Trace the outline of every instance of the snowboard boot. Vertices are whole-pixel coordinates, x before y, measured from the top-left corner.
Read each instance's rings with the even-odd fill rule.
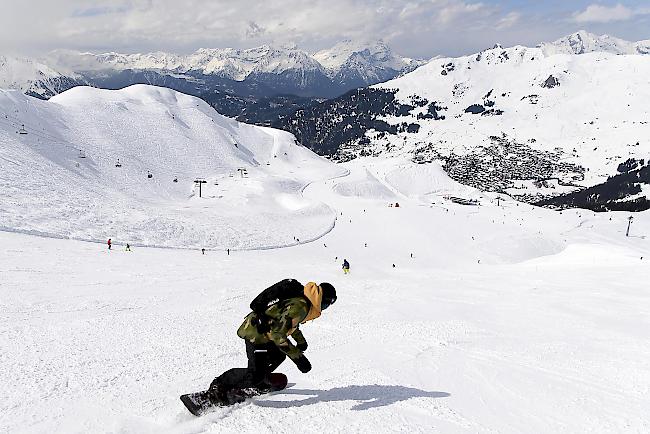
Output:
[[[230,390],[224,386],[218,383],[219,382],[215,379],[211,384],[208,390],[208,397],[210,401],[213,405],[228,405],[230,400],[229,395]]]

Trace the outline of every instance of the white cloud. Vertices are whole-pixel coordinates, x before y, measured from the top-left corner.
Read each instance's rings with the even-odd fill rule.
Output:
[[[449,4],[439,10],[437,14],[437,19],[440,24],[446,25],[458,20],[460,18],[470,16],[484,8],[483,3],[476,3],[470,4],[462,2],[449,2]]]
[[[0,14],[0,52],[13,48],[20,50],[35,49],[42,51],[54,48],[68,48],[94,51],[103,50],[139,51],[147,50],[190,51],[200,47],[248,47],[263,43],[279,43],[294,42],[307,49],[318,49],[344,38],[363,39],[382,38],[388,41],[406,35],[417,35],[435,40],[434,34],[472,25],[476,29],[498,22],[503,14],[496,8],[487,6],[475,0],[265,0],[182,0],[35,0],[30,2],[21,2]]]
[[[492,0],[183,0],[13,0],[11,7],[3,8],[0,14],[0,54],[37,55],[55,48],[75,49],[94,52],[107,51],[131,52],[162,51],[186,53],[201,47],[214,48],[232,47],[247,48],[267,43],[284,44],[293,42],[307,51],[326,48],[346,38],[360,40],[383,39],[399,53],[416,57],[430,57],[438,54],[457,55],[475,52],[499,42],[505,44],[535,44],[543,40],[553,40],[575,31],[576,21],[549,19],[557,16],[551,7],[539,16],[516,8],[507,9]],[[643,10],[618,5],[610,7],[594,5],[574,15],[576,20],[619,19],[608,26],[615,29],[609,32],[617,35],[616,25],[621,25],[623,18],[641,14]],[[642,25],[625,29],[629,35],[638,35],[641,40],[650,36]]]
[[[617,21],[628,21],[636,16],[650,14],[650,9],[646,8],[632,9],[620,3],[613,6],[607,6],[596,4],[589,5],[584,11],[575,13],[573,17],[573,21],[580,23],[607,23]]]
[[[496,29],[501,30],[509,28],[518,23],[521,17],[520,12],[512,11],[506,15],[497,22]]]

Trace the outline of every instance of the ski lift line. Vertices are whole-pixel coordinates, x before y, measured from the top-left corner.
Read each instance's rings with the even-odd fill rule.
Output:
[[[85,150],[76,144],[59,137],[45,133],[38,129],[36,129],[30,126],[29,127],[25,127],[26,124],[21,124],[29,134],[37,137],[47,141],[51,144],[58,145],[73,151],[81,153],[77,156],[80,158],[86,158]],[[10,122],[9,122],[10,127],[17,127]],[[5,120],[0,117],[0,121],[2,121],[6,124]],[[20,133],[23,134],[27,134],[27,133]]]
[[[50,144],[54,144],[73,149],[77,150],[79,148],[78,147],[71,143],[66,141],[59,138],[48,137],[39,133],[32,132],[28,132],[28,134],[37,137],[46,141],[50,143]]]
[[[43,132],[39,130],[25,124],[17,123],[15,124],[12,122],[7,123],[4,119],[0,118],[0,122],[2,122],[8,125],[13,128],[17,128],[23,124],[25,130],[30,134],[46,140],[49,140],[54,142],[58,142],[65,143],[71,146],[76,149],[78,148],[73,143],[59,137],[54,136]]]
[[[21,119],[15,118],[12,116],[7,116],[5,112],[5,118],[10,117],[13,119],[9,122],[10,126],[14,127],[18,127],[22,125],[30,134],[33,134],[46,139],[62,142],[65,142],[75,146],[74,144],[60,137],[44,132],[42,128],[38,128],[33,126],[28,123],[23,122]],[[0,116],[0,121],[6,122],[9,119],[4,119]],[[13,121],[15,124],[11,125]]]
[[[60,137],[58,137],[42,131],[42,129],[36,128],[26,123],[24,123],[19,119],[5,113],[5,117],[4,118],[0,116],[0,122],[4,123],[12,128],[16,128],[23,125],[26,131],[27,130],[29,134],[50,142],[51,145],[58,145],[62,147],[78,153],[81,152],[85,153],[84,149],[77,144],[74,143]],[[217,166],[215,169],[224,171],[231,170],[231,167],[221,166]],[[132,155],[132,159],[139,159]],[[99,137],[94,140],[102,140]],[[230,133],[229,136],[234,139]]]

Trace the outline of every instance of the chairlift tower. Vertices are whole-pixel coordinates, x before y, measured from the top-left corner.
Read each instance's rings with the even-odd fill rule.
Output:
[[[629,237],[630,226],[632,221],[633,221],[633,217],[631,216],[629,216],[628,219],[628,224],[626,232],[626,237]]]
[[[202,184],[206,183],[208,182],[204,179],[202,178],[198,178],[194,181],[199,187],[199,196],[201,199],[202,195]]]

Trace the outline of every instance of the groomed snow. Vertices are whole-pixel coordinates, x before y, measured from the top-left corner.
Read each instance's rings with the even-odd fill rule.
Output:
[[[647,432],[650,427],[647,405],[650,391],[650,294],[647,290],[649,213],[635,214],[630,238],[625,236],[627,213],[598,214],[576,209],[560,213],[506,201],[497,205],[484,197],[481,206],[462,206],[440,199],[436,205],[396,193],[401,207],[389,207],[387,200],[338,194],[339,185],[371,175],[378,181],[408,163],[372,160],[347,165],[350,176],[313,183],[304,192],[306,200],[323,201],[338,213],[335,229],[313,243],[282,249],[224,253],[136,247],[132,252],[91,243],[0,232],[1,319],[0,430],[11,432],[119,432],[123,433],[280,432],[498,432],[502,433]],[[235,333],[251,299],[266,286],[286,276],[334,283],[340,300],[319,319],[302,328],[310,344],[307,354],[315,368],[308,374],[300,374],[289,361],[282,366],[292,385],[287,391],[197,418],[185,411],[177,396],[203,388],[226,368],[245,365],[244,345]],[[352,274],[343,276],[339,264],[345,256],[352,264]]]
[[[0,211],[0,229],[60,237],[105,242],[110,236],[116,243],[155,246],[218,249],[267,248],[295,244],[295,238],[306,241],[318,237],[330,229],[334,221],[334,212],[322,202],[304,200],[300,191],[312,181],[345,173],[342,169],[295,143],[295,137],[282,131],[246,125],[220,115],[201,100],[167,89],[136,84],[117,92],[78,86],[47,101],[40,101],[13,91],[0,91],[0,159],[2,166],[0,185],[3,201]],[[194,180],[204,178],[201,199]],[[27,134],[18,134],[24,124]]]
[[[650,213],[635,213],[629,237],[625,236],[629,214],[568,210],[560,213],[507,200],[456,184],[436,165],[417,165],[401,159],[359,159],[336,167],[285,141],[283,133],[248,127],[183,104],[195,99],[138,88],[104,95],[86,105],[70,94],[56,101],[57,111],[30,100],[31,125],[42,118],[42,128],[82,140],[92,161],[75,168],[76,156],[47,151],[4,129],[0,149],[0,217],[6,230],[21,230],[25,224],[40,232],[86,215],[86,231],[121,240],[110,220],[135,221],[141,213],[151,214],[151,227],[136,233],[156,238],[154,222],[165,219],[179,203],[205,207],[183,220],[191,227],[209,228],[216,234],[242,227],[228,237],[237,242],[246,231],[246,243],[259,249],[232,251],[136,247],[128,253],[118,244],[109,252],[104,244],[0,231],[0,433],[236,433],[353,432],[530,433],[621,432],[644,433],[650,431],[650,294],[648,290]],[[279,369],[290,377],[289,389],[195,419],[183,406],[178,395],[207,387],[214,377],[232,366],[245,366],[244,343],[235,334],[252,298],[265,287],[285,277],[333,283],[340,299],[320,318],[302,327],[309,344],[307,353],[314,370],[303,375],[288,361]],[[230,215],[200,227],[198,220],[223,213],[217,200],[188,198],[195,167],[204,167],[208,177],[222,165],[249,167],[250,178],[218,178],[230,201],[242,201]],[[164,141],[158,146],[134,146],[120,179],[110,173],[117,144],[136,135]],[[42,177],[39,183],[58,195],[60,206],[27,182],[21,186],[26,192],[41,194],[32,200],[11,187],[13,165]],[[132,114],[133,129],[91,127],[93,110],[110,99],[114,122],[127,122],[119,110]],[[110,217],[97,213],[79,193],[116,197]],[[319,236],[314,242],[267,250],[270,241],[292,233]],[[168,180],[148,184],[144,169],[155,171],[155,182],[171,171],[179,171],[178,188]],[[162,123],[158,112],[177,103],[176,122]],[[241,141],[239,150],[222,146],[219,139],[228,132]],[[480,200],[480,206],[463,206],[444,198],[450,195]],[[267,167],[260,156],[287,149],[284,165],[282,153]],[[206,158],[173,153],[182,143]],[[343,257],[351,262],[351,275],[343,275],[340,268]],[[118,181],[141,188],[135,192],[112,184]],[[83,191],[75,181],[83,180],[94,187]],[[100,141],[92,141],[92,131],[103,131]],[[151,195],[166,195],[165,201],[149,199]],[[88,122],[71,113],[88,113]],[[186,239],[168,231],[171,240]],[[295,212],[307,208],[317,214]]]

